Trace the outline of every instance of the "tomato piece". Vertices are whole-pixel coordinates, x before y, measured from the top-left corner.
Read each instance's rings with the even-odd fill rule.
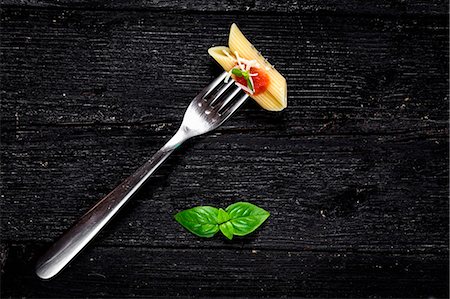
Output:
[[[265,71],[261,68],[251,67],[250,69],[250,73],[253,74],[257,73],[259,75],[255,76],[252,76],[253,86],[254,84],[253,88],[254,92],[253,95],[257,95],[267,90],[267,88],[270,82],[269,77]],[[233,75],[233,79],[237,82],[243,85],[248,87],[247,81],[243,76],[239,77]]]

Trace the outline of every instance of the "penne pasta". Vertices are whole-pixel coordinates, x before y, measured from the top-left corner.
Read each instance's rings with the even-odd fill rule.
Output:
[[[234,80],[241,86],[245,87],[244,90],[257,102],[266,110],[275,111],[280,111],[287,107],[287,86],[285,78],[264,58],[246,38],[239,29],[236,24],[232,24],[230,31],[229,38],[228,47],[221,46],[209,48],[208,52],[222,67],[224,70],[228,71]]]
[[[233,56],[228,56],[224,53],[230,53],[230,49],[227,47],[221,46],[217,46],[219,47],[214,47],[209,49],[208,52],[222,67],[224,70],[228,71],[234,67],[236,63],[236,61]],[[230,55],[232,54],[227,54]]]

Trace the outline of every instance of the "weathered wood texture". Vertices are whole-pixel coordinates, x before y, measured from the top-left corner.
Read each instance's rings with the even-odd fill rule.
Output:
[[[168,10],[177,11],[181,10],[193,12],[230,12],[244,14],[257,12],[270,13],[286,13],[293,14],[302,12],[328,12],[350,14],[359,14],[418,15],[446,15],[448,12],[448,1],[440,0],[408,0],[396,1],[380,0],[376,1],[372,0],[365,1],[355,0],[310,0],[306,1],[288,0],[287,1],[281,0],[270,1],[264,0],[224,0],[197,1],[187,0],[137,0],[127,1],[115,0],[111,1],[101,0],[12,0],[2,0],[0,3],[7,6],[26,7],[62,8],[91,9],[135,9]]]
[[[305,15],[257,13],[236,15],[204,12],[121,11],[9,8],[2,10],[2,198],[2,290],[4,296],[56,297],[182,295],[349,297],[448,297],[448,26],[446,17]],[[287,78],[289,89],[289,108],[280,113],[268,113],[250,103],[217,132],[191,141],[176,152],[124,210],[66,272],[52,282],[40,282],[32,273],[33,264],[38,255],[85,211],[158,149],[175,132],[187,103],[220,71],[206,54],[208,46],[225,44],[229,25],[235,20]],[[185,232],[172,218],[177,211],[198,204],[227,205],[238,200],[250,200],[273,213],[268,222],[254,235],[229,242],[219,237],[203,241]],[[30,2],[25,5],[44,5],[51,2]]]
[[[345,253],[306,251],[267,251],[235,249],[231,250],[213,250],[109,247],[100,247],[90,248],[64,272],[52,282],[36,281],[30,266],[37,247],[35,243],[31,246],[24,245],[12,246],[10,252],[15,265],[6,265],[10,274],[3,282],[9,286],[4,295],[9,296],[12,289],[20,289],[23,296],[52,298],[73,297],[85,297],[87,293],[92,297],[101,297],[114,295],[121,298],[133,295],[133,297],[166,296],[170,297],[191,294],[208,297],[219,296],[241,296],[245,294],[255,297],[303,296],[308,297],[404,297],[410,294],[415,294],[414,298],[428,298],[442,294],[443,288],[442,277],[447,276],[447,267],[437,255],[429,254],[361,253],[355,252]],[[35,286],[32,292],[24,287],[31,284]]]

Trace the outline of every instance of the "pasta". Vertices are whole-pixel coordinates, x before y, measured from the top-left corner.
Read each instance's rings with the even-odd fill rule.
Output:
[[[229,74],[237,83],[244,90],[260,105],[266,110],[275,111],[280,111],[287,107],[287,86],[285,78],[264,58],[246,38],[239,29],[236,24],[232,24],[230,31],[229,38],[228,47],[220,46],[210,48],[208,52]]]

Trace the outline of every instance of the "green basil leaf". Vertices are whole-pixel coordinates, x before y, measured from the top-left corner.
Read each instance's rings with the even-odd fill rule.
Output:
[[[229,239],[232,240],[234,232],[234,228],[230,221],[223,223],[219,225],[220,230],[223,234],[225,236]]]
[[[237,68],[233,68],[232,70],[232,74],[236,76],[241,77],[243,76],[243,74],[241,70]]]
[[[247,83],[247,87],[251,90],[253,91],[253,86],[248,76],[246,79]]]
[[[216,208],[208,206],[200,206],[179,212],[175,216],[176,221],[180,223],[181,225],[194,234],[201,237],[212,237],[217,233],[219,229],[218,220],[218,216],[219,210]]]
[[[218,211],[218,217],[217,215],[218,223],[221,224],[231,219],[230,218],[230,217],[226,211],[221,208]]]
[[[270,215],[270,213],[263,209],[257,206],[250,203],[244,202],[238,202],[227,207],[226,210],[230,217],[230,221],[226,223],[231,223],[234,229],[233,233],[234,235],[243,236],[248,234],[252,232],[258,228]]]

